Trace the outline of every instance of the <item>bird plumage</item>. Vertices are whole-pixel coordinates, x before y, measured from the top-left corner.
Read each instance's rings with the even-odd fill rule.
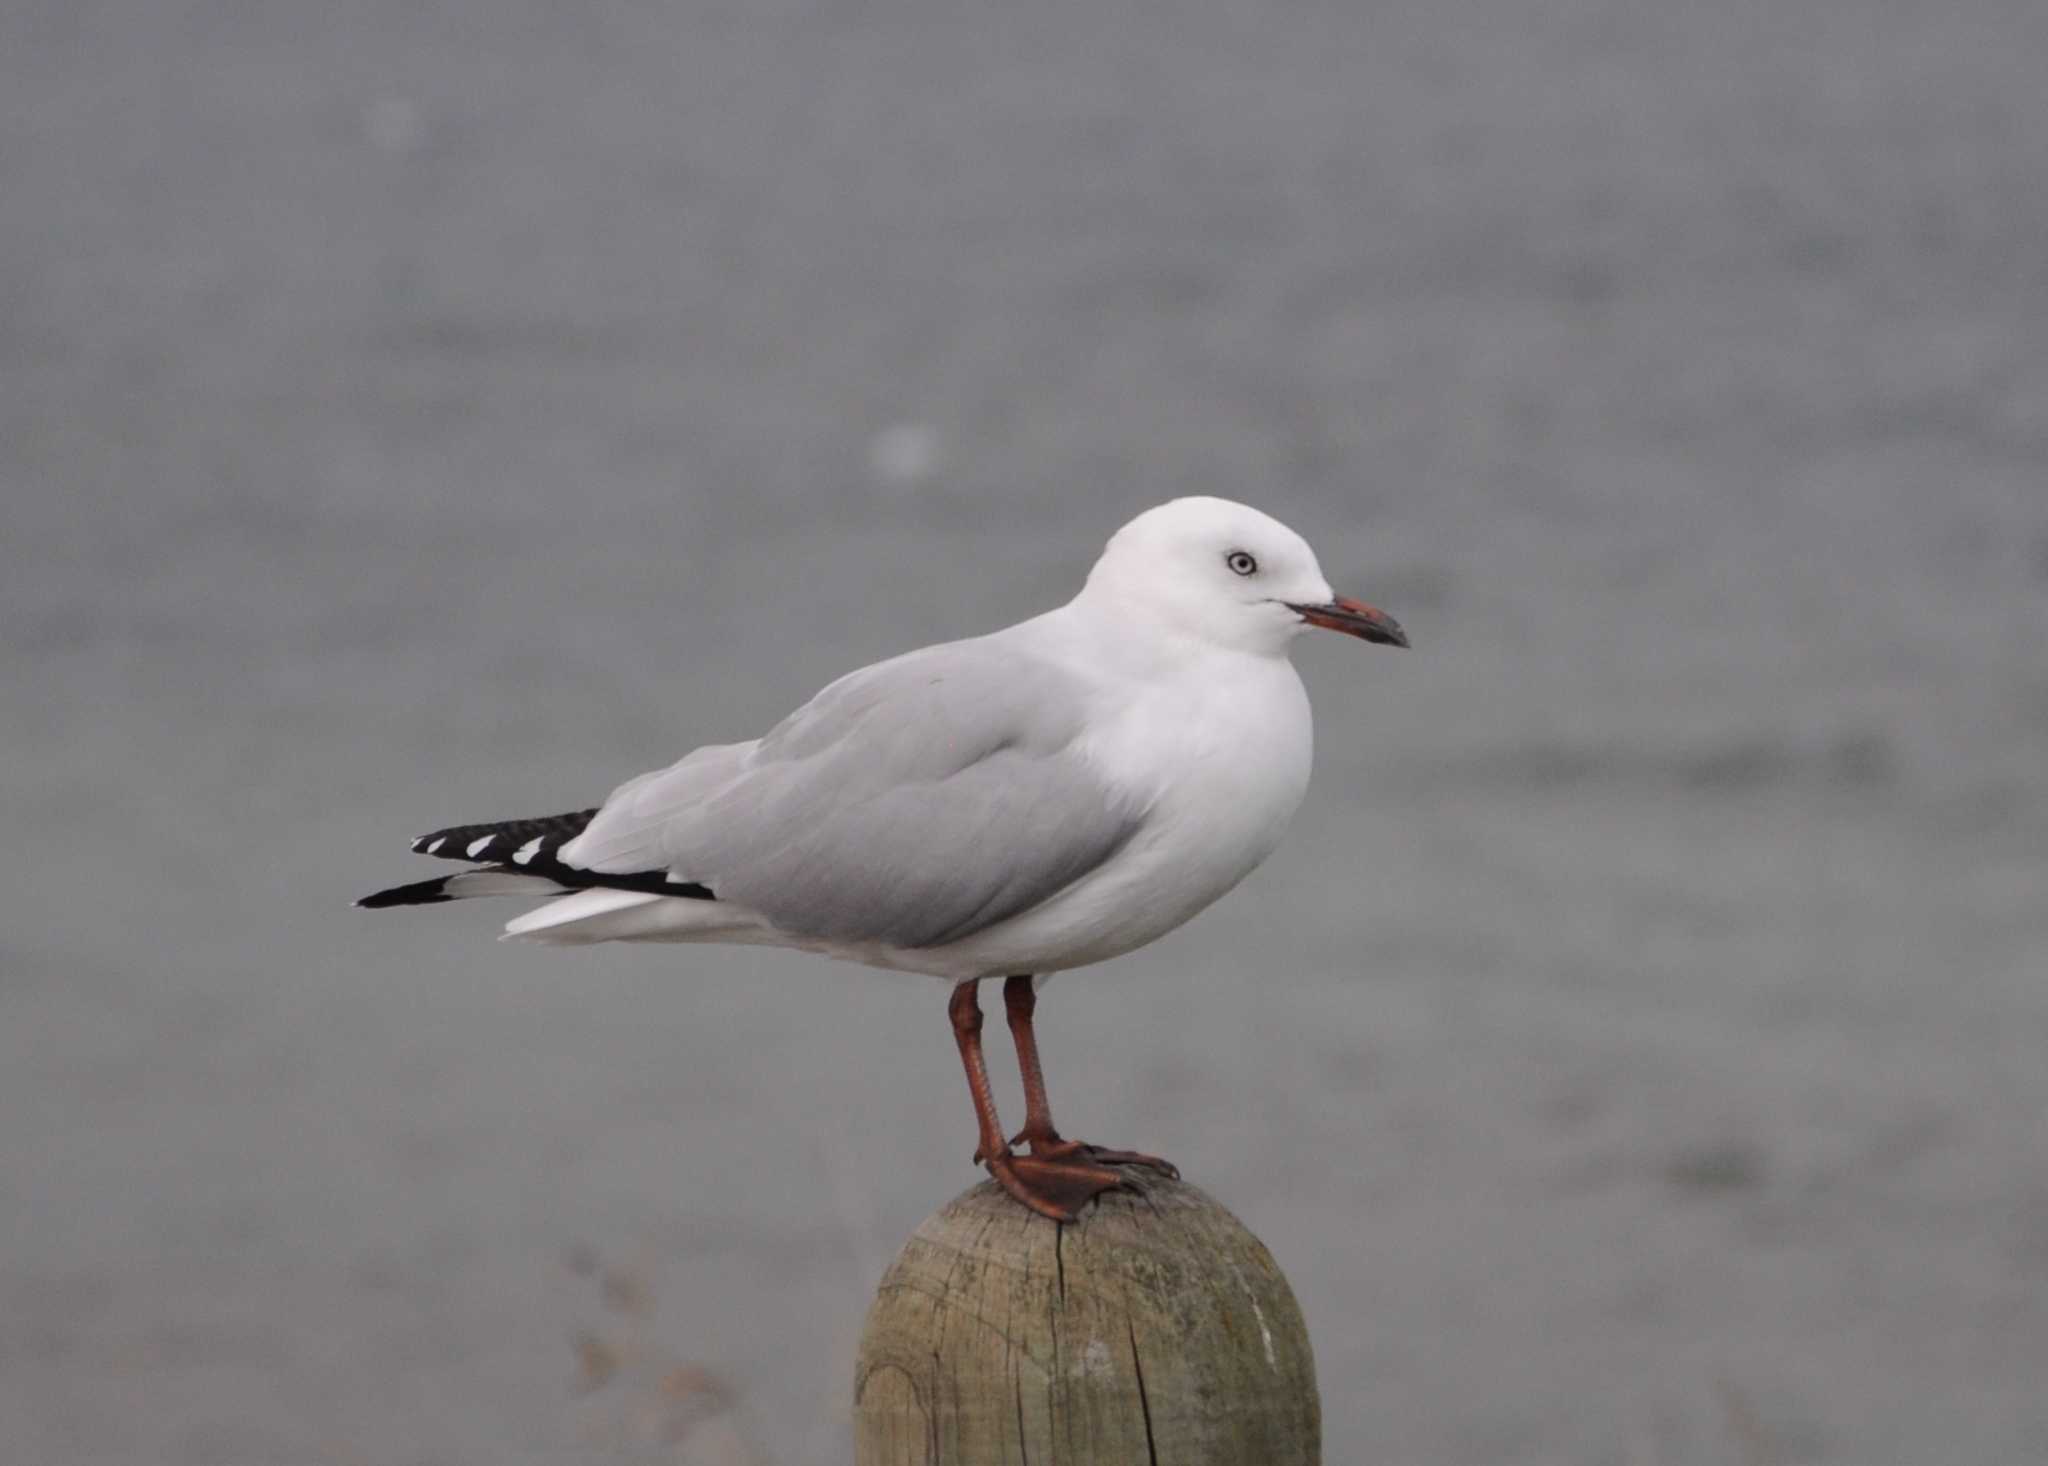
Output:
[[[1285,652],[1302,625],[1301,604],[1334,601],[1309,546],[1268,516],[1228,501],[1187,498],[1146,513],[1113,536],[1080,593],[1065,606],[988,635],[928,647],[861,669],[831,684],[757,741],[708,746],[620,786],[597,808],[538,820],[450,827],[415,843],[424,852],[489,863],[487,871],[378,892],[362,905],[425,903],[498,892],[560,897],[508,923],[506,935],[549,941],[724,941],[788,946],[954,980],[1074,967],[1141,946],[1209,904],[1269,854],[1305,791],[1311,753],[1309,704]]]

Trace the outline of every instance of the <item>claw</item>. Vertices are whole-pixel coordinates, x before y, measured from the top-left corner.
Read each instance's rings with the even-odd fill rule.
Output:
[[[1084,1144],[1083,1152],[1091,1161],[1108,1165],[1132,1165],[1146,1167],[1175,1180],[1180,1179],[1180,1172],[1176,1166],[1162,1158],[1149,1154],[1117,1149],[1113,1149]]]

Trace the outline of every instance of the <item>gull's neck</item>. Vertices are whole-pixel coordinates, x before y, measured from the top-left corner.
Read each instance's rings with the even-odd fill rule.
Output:
[[[1271,647],[1243,646],[1219,641],[1180,621],[1159,604],[1092,583],[1070,602],[1038,619],[1054,623],[1058,633],[1104,669],[1155,680],[1226,675],[1229,664],[1255,663],[1267,666],[1288,661],[1286,641]]]

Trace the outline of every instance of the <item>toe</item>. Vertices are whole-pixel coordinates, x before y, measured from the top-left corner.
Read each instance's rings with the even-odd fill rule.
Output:
[[[1074,1212],[1057,1189],[1047,1187],[1041,1177],[1027,1177],[1021,1173],[1019,1162],[1022,1158],[1005,1155],[990,1159],[985,1163],[991,1175],[1011,1197],[1030,1210],[1055,1222],[1063,1223],[1074,1221]],[[1087,1199],[1085,1195],[1074,1200],[1074,1206]]]

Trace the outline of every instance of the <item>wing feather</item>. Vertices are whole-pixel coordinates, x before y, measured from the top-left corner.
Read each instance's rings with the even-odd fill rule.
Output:
[[[1013,647],[1000,635],[914,652],[841,678],[757,742],[701,748],[671,767],[624,784],[561,854],[563,861],[601,871],[662,869],[766,916],[780,930],[799,937],[920,948],[956,941],[1033,907],[1112,857],[1141,825],[1146,812],[1112,791],[1078,744],[1093,689],[1069,671]]]

